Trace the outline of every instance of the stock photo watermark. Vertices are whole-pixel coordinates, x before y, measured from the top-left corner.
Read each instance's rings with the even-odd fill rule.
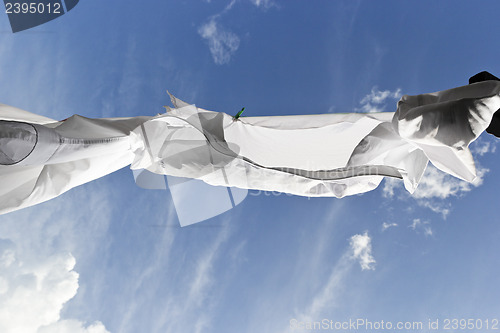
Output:
[[[422,321],[396,321],[374,320],[369,320],[365,318],[351,318],[347,320],[341,321],[324,318],[318,321],[300,320],[293,318],[289,322],[290,329],[300,331],[319,331],[323,330],[336,331],[366,331],[370,332],[375,331],[439,331],[437,330],[446,331],[464,330],[477,331],[498,331],[500,328],[498,318],[455,318],[429,319]]]
[[[254,190],[250,190],[249,193],[250,196],[265,196],[270,197],[289,196],[293,196],[293,195],[289,193],[285,193],[276,191],[272,191]]]

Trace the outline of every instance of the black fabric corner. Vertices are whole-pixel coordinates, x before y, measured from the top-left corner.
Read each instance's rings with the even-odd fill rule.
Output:
[[[500,138],[500,109],[494,113],[492,120],[490,124],[486,130],[486,132]],[[469,84],[477,83],[480,82],[484,81],[493,80],[500,81],[500,79],[492,74],[486,71],[482,71],[469,78]]]
[[[489,80],[495,80],[500,81],[500,79],[492,74],[486,71],[483,71],[469,78],[469,84],[471,84]]]
[[[64,0],[66,7],[67,12],[68,12],[76,6],[79,2],[79,0]]]
[[[64,0],[64,4],[61,0],[40,0],[36,1],[30,0],[4,0],[5,9],[8,16],[13,33],[19,32],[25,30],[41,25],[61,16],[75,7],[79,2],[79,0]]]

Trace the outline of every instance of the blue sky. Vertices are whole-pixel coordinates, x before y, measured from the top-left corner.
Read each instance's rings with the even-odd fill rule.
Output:
[[[500,230],[495,206],[500,180],[496,139],[485,134],[472,146],[480,176],[476,184],[467,184],[430,168],[414,196],[407,194],[399,181],[384,181],[376,191],[343,199],[302,197],[252,191],[240,205],[226,213],[196,225],[180,228],[169,191],[147,191],[136,186],[131,171],[127,168],[73,190],[49,202],[0,217],[0,328],[4,332],[304,332],[291,326],[293,318],[304,324],[322,320],[423,321],[439,319],[441,329],[446,318],[499,319]],[[467,84],[469,76],[485,69],[499,76],[497,32],[499,1],[472,2],[468,1],[273,1],[267,0],[209,1],[124,1],[118,6],[97,0],[86,0],[58,19],[28,31],[12,34],[5,14],[0,21],[0,102],[56,119],[78,114],[88,117],[120,117],[158,114],[169,101],[166,90],[203,108],[234,114],[244,106],[246,116],[368,111],[375,108],[394,112],[399,95],[432,92]]]

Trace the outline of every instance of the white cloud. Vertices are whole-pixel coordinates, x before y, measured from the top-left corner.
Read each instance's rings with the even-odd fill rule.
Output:
[[[382,231],[384,231],[389,228],[393,227],[397,227],[399,225],[396,223],[391,223],[383,222],[382,227]]]
[[[76,261],[74,253],[84,253],[91,256],[96,251],[102,250],[101,240],[107,229],[109,222],[109,210],[108,191],[90,183],[89,186],[99,190],[91,194],[78,188],[55,199],[30,208],[0,216],[0,234],[3,238],[0,242],[0,331],[21,333],[54,332],[50,328],[64,327],[67,318],[61,318],[61,312],[66,303],[73,299],[79,287],[79,275],[74,269]],[[86,327],[83,322],[72,318],[71,323],[80,325],[85,332],[105,332],[97,329],[104,326],[99,322]]]
[[[433,234],[432,228],[430,226],[430,222],[426,221],[422,221],[419,219],[414,219],[412,223],[409,226],[411,229],[417,232],[423,231],[424,235],[427,236],[432,236]]]
[[[215,63],[220,65],[228,63],[233,55],[239,47],[240,41],[239,37],[234,33],[223,28],[217,21],[217,17],[212,17],[208,22],[200,27],[198,31],[201,37],[207,40],[210,52]]]
[[[396,100],[400,99],[401,95],[401,89],[398,88],[397,90],[393,91],[388,90],[380,91],[377,87],[373,87],[369,95],[367,95],[360,101],[361,107],[355,109],[355,110],[367,113],[374,112],[380,112],[384,111],[386,105],[384,104],[389,100]]]
[[[358,260],[362,269],[363,270],[367,270],[374,269],[375,260],[371,253],[372,249],[371,244],[371,238],[366,231],[363,235],[359,234],[354,235],[350,239],[350,248],[352,252],[352,257]]]
[[[18,333],[69,332],[107,332],[99,322],[86,328],[77,320],[70,321],[71,326],[67,326],[66,321],[60,322],[60,313],[65,303],[75,296],[78,288],[78,275],[73,269],[75,265],[75,259],[70,253],[58,253],[48,257],[31,253],[25,253],[16,250],[16,245],[11,241],[2,240],[2,249],[0,265],[0,331],[5,333],[12,332]],[[62,330],[61,327],[80,327],[80,330]]]

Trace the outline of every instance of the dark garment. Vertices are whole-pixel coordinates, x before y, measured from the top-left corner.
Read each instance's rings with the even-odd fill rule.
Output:
[[[485,130],[489,133],[496,136],[496,137],[500,137],[500,109],[494,113],[490,126]],[[500,81],[500,79],[497,77],[486,71],[483,71],[469,78],[469,84],[490,80],[493,80]]]

